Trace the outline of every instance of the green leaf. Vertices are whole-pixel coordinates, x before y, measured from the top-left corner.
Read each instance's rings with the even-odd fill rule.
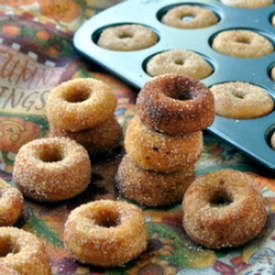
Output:
[[[36,217],[34,212],[32,208],[28,206],[27,211],[29,215],[29,218],[26,224],[26,227],[37,234],[37,236],[42,237],[47,241],[51,243],[56,247],[58,246],[63,248],[65,246],[64,245],[62,241],[58,239],[57,235],[53,231],[47,224],[45,221]]]

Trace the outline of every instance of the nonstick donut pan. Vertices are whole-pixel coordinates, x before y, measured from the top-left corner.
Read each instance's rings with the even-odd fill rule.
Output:
[[[194,51],[199,54],[213,66],[213,73],[201,81],[209,87],[215,84],[233,81],[244,81],[265,88],[274,100],[275,94],[275,82],[270,79],[270,71],[275,62],[275,52],[266,56],[255,58],[239,58],[222,55],[211,48],[211,43],[216,34],[224,30],[235,29],[241,29],[252,30],[266,37],[275,45],[275,28],[271,23],[271,18],[275,11],[275,4],[267,7],[255,9],[245,9],[226,6],[215,0],[202,1],[156,0],[128,0],[114,6],[96,15],[82,25],[74,35],[74,46],[81,53],[139,89],[151,78],[145,71],[145,64],[152,55],[171,49],[182,49]],[[270,145],[270,137],[275,128],[274,111],[263,117],[246,120],[236,120],[216,115],[214,123],[208,129],[232,144],[271,170],[275,171],[275,152]],[[108,27],[123,24],[141,24],[153,30],[158,35],[158,42],[150,48],[135,51],[125,52],[110,50],[99,47],[96,43],[101,31]],[[165,25],[159,21],[161,16],[171,8],[181,4],[199,5],[210,9],[218,16],[219,21],[216,25],[199,29],[179,29]]]

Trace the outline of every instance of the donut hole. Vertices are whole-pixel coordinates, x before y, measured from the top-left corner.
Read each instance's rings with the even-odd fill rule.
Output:
[[[191,91],[188,90],[182,87],[180,87],[169,91],[167,91],[167,96],[177,100],[192,100],[194,97]]]
[[[232,95],[240,99],[244,99],[246,95],[246,93],[244,91],[240,90],[233,90],[232,93]]]
[[[64,154],[61,148],[56,147],[52,147],[48,146],[49,147],[45,150],[42,150],[39,155],[39,159],[44,162],[48,163],[57,162],[63,160],[64,156]]]
[[[79,103],[84,101],[88,99],[90,95],[89,91],[85,90],[80,88],[81,89],[75,89],[75,86],[74,89],[71,91],[65,94],[64,97],[65,100],[70,103]]]
[[[194,19],[196,17],[192,14],[185,14],[181,16],[181,20],[184,22],[190,21]]]
[[[129,39],[133,37],[133,34],[129,32],[124,31],[126,32],[121,32],[118,36],[119,39]]]
[[[19,246],[13,243],[12,243],[10,239],[7,239],[3,240],[3,238],[0,242],[0,259],[1,257],[5,257],[9,254],[15,254],[19,252],[20,250]]]
[[[184,60],[180,58],[176,58],[174,61],[174,62],[176,65],[180,65],[180,66],[184,65]]]
[[[118,212],[114,210],[108,209],[106,209],[101,211],[95,215],[94,220],[96,225],[107,228],[114,227],[118,226],[120,223],[120,216]]]
[[[222,208],[227,206],[231,204],[233,201],[232,195],[227,192],[227,191],[223,189],[219,190],[219,189],[214,192],[213,193],[210,198],[209,202],[211,207],[215,207]]]
[[[250,37],[242,36],[238,37],[237,37],[235,41],[238,43],[246,44],[250,44],[251,42],[251,41]]]

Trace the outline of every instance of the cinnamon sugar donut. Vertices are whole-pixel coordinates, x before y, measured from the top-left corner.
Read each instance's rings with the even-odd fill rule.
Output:
[[[260,192],[253,187],[254,183],[253,178],[241,172],[228,169],[214,172],[200,176],[190,185],[185,193],[183,201],[183,225],[186,232],[194,241],[209,248],[219,249],[225,247],[238,246],[254,238],[262,229],[265,223],[267,216],[263,198]]]
[[[12,227],[0,227],[0,266],[9,268],[17,272],[21,275],[51,275],[51,269],[49,263],[48,257],[47,257],[44,244],[34,235],[21,229],[16,228]],[[10,273],[13,274],[18,274],[16,273]]]
[[[0,226],[6,226],[13,225],[19,217],[21,215],[23,207],[23,199],[22,195],[17,189],[12,187],[3,180],[0,177]]]
[[[0,274],[3,275],[20,275],[18,272],[12,269],[7,267],[8,266],[0,265]]]
[[[213,49],[220,53],[230,56],[242,58],[255,58],[271,54],[274,50],[272,43],[268,39],[261,35],[253,31],[245,30],[226,30],[228,31],[223,31],[216,35],[213,40],[212,45]]]
[[[156,55],[152,57],[149,61],[146,66],[146,71],[149,75],[154,76],[170,73],[171,74],[182,74],[188,77],[191,77],[197,79],[202,79],[208,77],[212,72],[212,67],[199,55],[193,52],[179,49],[173,49],[175,50],[170,50]]]
[[[89,129],[94,127],[104,121],[113,114],[116,107],[116,98],[110,87],[102,81],[90,78],[80,78],[65,82],[53,89],[48,96],[46,107],[46,113],[48,120],[54,127],[68,131],[73,132]]]
[[[195,170],[194,166],[188,167],[176,172],[170,173],[161,173],[143,169],[134,162],[127,153],[123,158],[119,166],[118,173],[116,178],[119,190],[124,196],[139,203],[150,206],[160,206],[172,204],[181,201],[186,188],[191,184],[195,177]]]
[[[202,83],[198,81],[181,75],[162,75],[153,78],[146,83],[139,94],[137,100],[137,113],[142,121],[157,130],[172,135],[190,133],[204,129],[211,125],[214,119],[214,101],[213,96],[209,89]]]
[[[151,30],[147,27],[141,25],[133,24],[126,24],[107,28],[101,33],[97,43],[99,46],[104,48],[119,51],[132,51],[144,49],[152,46],[157,43],[157,35]]]
[[[208,9],[204,8],[200,6],[190,5],[181,5],[175,7],[171,9],[161,18],[161,22],[165,24],[176,28],[189,29],[204,28],[212,25],[217,24],[218,20],[214,12]],[[191,19],[189,20],[184,20],[183,21],[184,17],[191,17]]]
[[[271,77],[274,82],[275,80],[275,67],[273,67],[271,71]]]
[[[64,238],[65,246],[73,255],[77,259],[81,262],[105,267],[110,266],[116,266],[121,265],[135,258],[145,250],[147,246],[147,239],[148,239],[145,221],[142,211],[136,206],[128,203],[108,200],[100,200],[82,205],[71,212],[65,224]]]
[[[201,130],[189,134],[173,136],[157,132],[151,128],[142,123],[136,114],[130,122],[126,130],[125,138],[124,142],[126,151],[133,159],[137,164],[143,168],[166,173],[180,170],[184,167],[188,167],[193,166],[195,162],[199,159],[202,152],[203,145],[202,134]]]
[[[115,116],[111,114],[110,118],[108,118],[103,122],[99,125],[98,125],[93,128],[76,132],[70,132],[59,129],[50,124],[50,129],[49,136],[54,137],[67,137],[72,139],[76,141],[83,146],[87,150],[89,154],[94,155],[102,153],[115,146],[118,142],[122,134],[121,128]]]
[[[245,8],[252,9],[259,8],[271,5],[273,4],[273,0],[219,0],[224,4],[230,6],[241,8]]]
[[[72,140],[67,138],[59,138],[44,138],[31,141],[20,148],[18,154],[16,155],[13,173],[13,182],[22,192],[26,196],[38,201],[55,201],[64,200],[75,196],[83,191],[89,185],[91,176],[91,163],[87,152],[84,147]]]
[[[212,86],[210,89],[214,96],[215,102],[215,108],[216,114],[226,117],[237,119],[249,119],[258,117],[263,116],[269,113],[273,110],[274,104],[273,100],[269,94],[262,88],[258,86],[253,85],[249,83],[241,82],[226,82],[228,83],[219,84]]]

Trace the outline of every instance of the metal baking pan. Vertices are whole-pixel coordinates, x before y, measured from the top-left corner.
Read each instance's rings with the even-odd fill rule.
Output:
[[[195,0],[191,1],[168,0],[164,1],[158,0],[128,0],[114,6],[96,15],[82,25],[75,34],[73,42],[76,49],[85,56],[99,64],[112,73],[140,89],[151,77],[145,72],[145,64],[151,56],[163,51],[177,48],[194,51],[202,56],[212,65],[214,72],[208,77],[201,81],[209,87],[215,84],[232,81],[242,81],[264,87],[274,100],[275,94],[275,83],[270,78],[270,70],[275,62],[275,52],[269,55],[257,58],[238,58],[226,56],[217,52],[211,48],[211,42],[216,34],[224,30],[235,29],[245,29],[252,30],[263,35],[275,45],[275,29],[270,22],[271,17],[275,12],[275,5],[252,10],[230,7],[224,5],[217,0],[199,1]],[[275,151],[271,147],[268,141],[272,132],[275,128],[274,112],[260,118],[245,120],[237,120],[216,116],[213,124],[208,129],[232,144],[271,170],[275,172]],[[152,29],[158,36],[158,42],[150,48],[128,52],[114,51],[99,47],[96,43],[102,29],[119,24],[142,24]],[[219,17],[219,22],[215,25],[206,28],[186,30],[174,28],[161,23],[159,19],[169,8],[181,4],[195,4],[211,9]]]

